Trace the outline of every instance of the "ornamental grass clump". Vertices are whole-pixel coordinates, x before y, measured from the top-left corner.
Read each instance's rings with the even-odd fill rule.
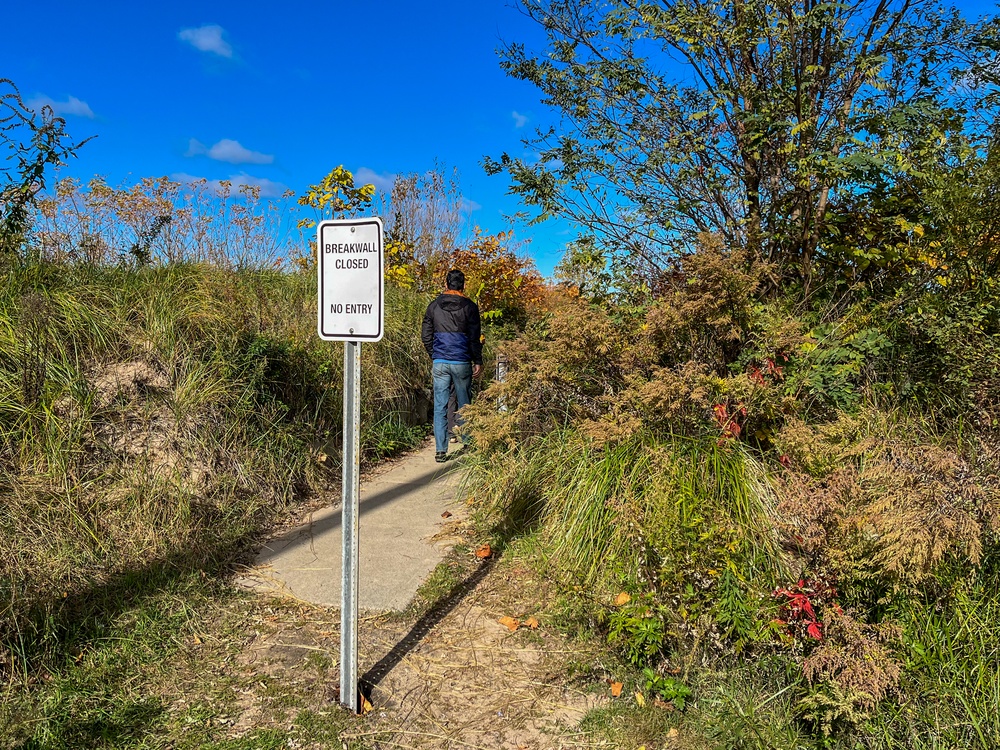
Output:
[[[502,453],[481,456],[471,465],[466,487],[474,489],[477,507],[496,535],[507,538],[530,531],[538,536],[546,569],[568,587],[582,586],[599,600],[623,590],[636,592],[629,605],[595,612],[595,617],[630,658],[649,664],[673,648],[709,648],[766,637],[766,621],[757,616],[775,585],[790,574],[776,531],[775,500],[758,463],[737,446],[681,438],[665,441],[646,433],[613,443],[596,441],[581,431],[558,431]],[[649,632],[661,632],[655,643],[635,644]]]

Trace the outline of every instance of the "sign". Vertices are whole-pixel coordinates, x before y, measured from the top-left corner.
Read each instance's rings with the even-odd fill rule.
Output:
[[[384,254],[383,227],[381,219],[376,217],[322,221],[317,228],[318,282],[318,332],[321,339],[339,341],[364,341],[375,342],[382,339],[384,330]]]
[[[358,676],[359,513],[361,362],[361,343],[381,341],[384,331],[384,246],[382,221],[378,217],[322,221],[317,228],[318,297],[318,334],[323,340],[344,341],[344,385],[342,487],[342,573],[340,681],[340,703],[354,712],[359,710]]]

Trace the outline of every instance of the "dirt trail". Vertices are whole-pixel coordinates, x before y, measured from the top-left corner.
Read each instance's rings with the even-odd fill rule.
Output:
[[[576,728],[587,711],[608,701],[605,694],[592,692],[596,675],[581,666],[573,678],[569,665],[591,665],[600,659],[547,627],[543,617],[535,628],[524,624],[546,599],[540,582],[514,559],[475,557],[473,539],[459,508],[453,506],[446,521],[436,505],[439,533],[418,543],[433,546],[442,557],[453,548],[412,605],[402,610],[362,615],[359,642],[361,682],[373,705],[365,715],[351,719],[335,743],[310,745],[316,747],[549,749],[596,746],[594,741]],[[261,677],[298,680],[298,692],[304,705],[322,714],[338,710],[336,689],[339,649],[339,615],[336,609],[298,597],[294,617],[276,617],[244,648],[240,658],[243,668]],[[251,701],[245,706],[237,729],[261,725],[263,708]],[[404,460],[402,470],[424,475],[426,457],[418,453]],[[397,550],[402,560],[424,559],[403,547]],[[500,619],[509,617],[523,623],[513,630]],[[273,587],[262,595],[276,595]]]

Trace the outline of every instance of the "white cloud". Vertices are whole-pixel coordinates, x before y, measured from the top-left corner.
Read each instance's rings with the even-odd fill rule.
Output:
[[[66,102],[61,102],[54,100],[50,97],[41,94],[25,102],[28,108],[36,111],[45,106],[50,106],[56,115],[71,115],[85,117],[91,119],[95,119],[95,114],[87,103],[73,96],[68,96]]]
[[[250,150],[244,147],[237,141],[229,139],[222,139],[205,152],[210,159],[235,164],[271,164],[274,160],[274,156]],[[191,145],[202,145],[193,139]]]
[[[224,29],[219,25],[205,25],[200,27],[184,29],[178,33],[178,38],[190,44],[200,51],[212,53],[227,58],[232,58],[233,50],[230,44],[223,39]]]
[[[529,119],[527,115],[523,115],[516,111],[514,111],[511,113],[514,120],[516,128],[520,128],[524,127],[527,123]]]
[[[462,197],[461,200],[461,210],[466,213],[471,213],[482,209],[482,205],[468,198]]]
[[[360,167],[355,173],[355,185],[373,184],[380,193],[390,194],[397,175],[393,173],[380,174],[369,168],[365,167]]]
[[[206,146],[196,139],[192,138],[189,142],[189,146],[185,156],[190,157],[207,153],[207,149]]]
[[[257,177],[243,173],[225,178],[230,182],[230,195],[238,195],[240,188],[244,186],[255,186],[259,188],[261,197],[265,198],[280,197],[289,189],[285,184],[260,177]],[[221,180],[213,180],[185,173],[176,173],[171,175],[171,179],[182,184],[195,184],[203,181],[208,188],[217,193],[222,189]]]

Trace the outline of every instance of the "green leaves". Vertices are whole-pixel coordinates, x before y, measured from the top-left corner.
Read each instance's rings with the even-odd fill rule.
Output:
[[[585,234],[628,265],[636,277],[648,279],[672,265],[704,230],[720,234],[729,247],[745,247],[777,263],[778,279],[802,280],[807,291],[812,276],[842,278],[844,252],[830,252],[828,229],[846,213],[849,225],[871,196],[899,182],[948,170],[945,145],[970,128],[953,101],[952,73],[964,69],[958,53],[969,48],[975,29],[952,15],[939,14],[929,0],[861,6],[833,2],[777,4],[764,0],[728,4],[705,0],[674,0],[663,3],[578,4],[560,0],[526,0],[523,9],[543,27],[549,39],[546,53],[534,56],[518,43],[505,47],[503,66],[512,76],[532,83],[562,118],[560,127],[524,141],[537,156],[532,162],[507,156],[484,162],[488,172],[508,174],[512,192],[543,216],[559,215],[578,223]],[[881,232],[872,227],[864,246],[885,246]],[[928,222],[909,214],[906,220],[923,225]]]
[[[339,215],[357,213],[372,202],[376,190],[373,184],[355,186],[353,174],[341,165],[335,168],[316,185],[310,185],[307,191],[297,199],[298,205],[313,207],[322,218],[331,218]],[[298,221],[298,228],[313,228],[318,223],[312,218],[303,218]]]
[[[49,170],[67,162],[89,139],[74,143],[66,132],[64,119],[56,116],[50,106],[44,106],[36,113],[26,107],[15,84],[7,78],[0,78],[0,260],[20,252],[30,230],[38,196],[44,191]]]

